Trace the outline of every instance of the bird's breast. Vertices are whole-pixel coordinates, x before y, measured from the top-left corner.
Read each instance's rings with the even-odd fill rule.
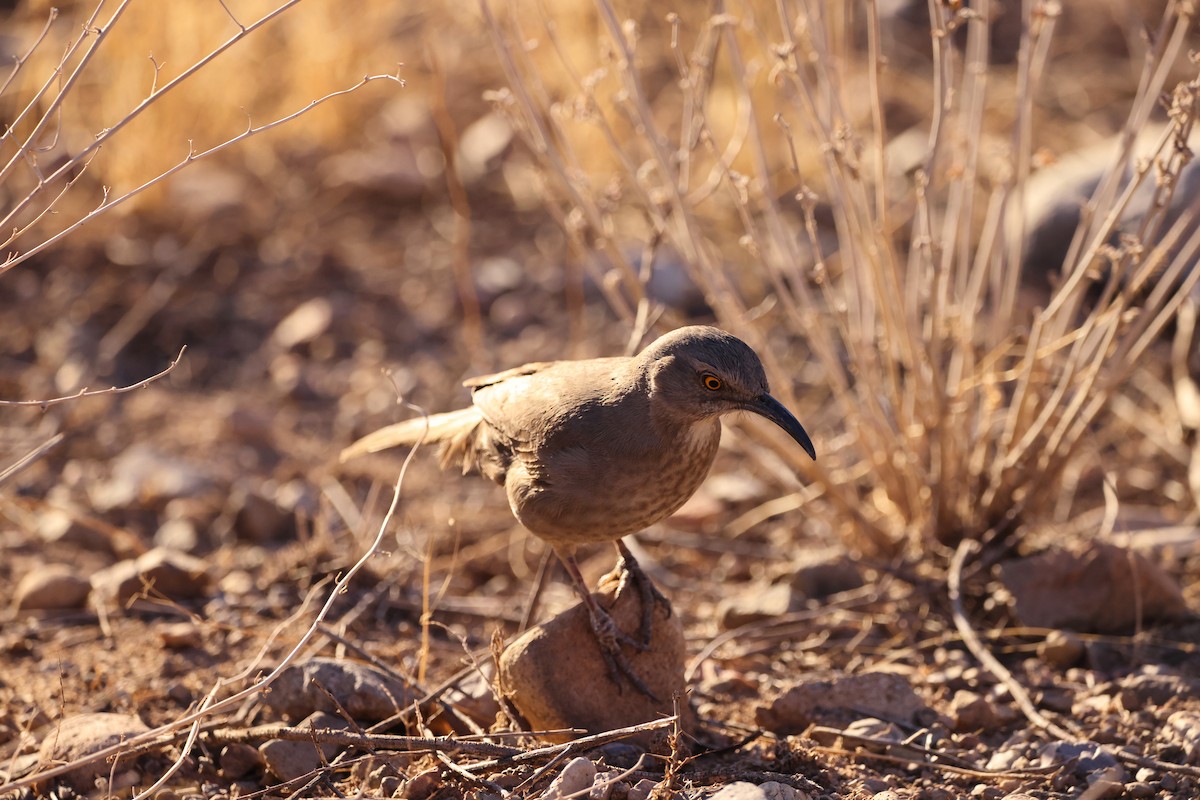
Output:
[[[610,541],[648,527],[673,513],[691,497],[708,474],[719,444],[721,423],[715,419],[677,430],[672,436],[628,440],[621,446],[580,446],[541,454],[518,470],[510,470],[506,485],[512,510],[526,528],[552,544],[579,544]]]

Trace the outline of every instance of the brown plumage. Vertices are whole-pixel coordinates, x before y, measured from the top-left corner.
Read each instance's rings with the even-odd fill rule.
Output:
[[[441,442],[442,467],[459,466],[464,474],[477,471],[505,487],[513,513],[523,526],[547,542],[562,560],[589,609],[608,662],[645,690],[624,665],[617,640],[627,640],[593,601],[574,561],[576,545],[615,541],[626,568],[642,585],[646,598],[655,592],[619,539],[658,522],[682,506],[706,477],[718,449],[721,414],[744,409],[775,421],[815,459],[813,444],[799,422],[771,396],[762,364],[751,348],[736,337],[709,326],[690,326],[663,335],[636,356],[533,363],[465,382],[472,390],[472,407],[390,425],[365,437],[341,452],[342,461],[392,447]]]

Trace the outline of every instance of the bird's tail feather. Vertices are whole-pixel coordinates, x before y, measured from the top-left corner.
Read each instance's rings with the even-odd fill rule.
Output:
[[[444,442],[452,446],[454,441],[463,441],[482,421],[480,410],[472,406],[460,410],[415,418],[390,425],[368,434],[341,451],[339,460],[343,463],[357,457],[395,447]]]

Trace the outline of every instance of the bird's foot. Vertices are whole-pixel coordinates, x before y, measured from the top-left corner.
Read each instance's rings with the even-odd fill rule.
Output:
[[[639,564],[623,541],[618,540],[616,544],[620,557],[616,570],[619,580],[616,594],[619,597],[630,580],[636,584],[640,595],[642,615],[640,631],[640,640],[632,644],[643,652],[649,648],[652,636],[654,606],[661,606],[668,618],[672,613],[672,608],[668,600],[654,584]]]
[[[580,573],[572,551],[568,549],[555,549],[588,613],[591,626],[612,680],[620,688],[624,679],[645,696],[657,703],[658,699],[635,672],[621,649],[623,643],[641,651],[645,649],[645,645],[622,630],[611,616],[597,603]],[[637,565],[626,549],[622,555],[622,562],[629,561]],[[644,614],[643,638],[648,642],[646,623],[648,619]],[[643,609],[650,609],[652,601],[643,599]]]
[[[621,650],[622,643],[628,644],[636,648],[641,645],[622,630],[608,613],[598,606],[594,605],[589,607],[591,626],[612,680],[620,689],[623,680],[627,680],[634,688],[654,702],[659,702],[658,698],[646,685],[633,669],[628,659]]]

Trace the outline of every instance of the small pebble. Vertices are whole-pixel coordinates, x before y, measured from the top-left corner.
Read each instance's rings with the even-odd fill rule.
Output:
[[[316,711],[336,712],[339,705],[352,719],[377,721],[384,719],[410,704],[416,697],[412,688],[391,675],[365,662],[327,657],[316,657],[288,666],[276,680],[270,693],[264,698],[266,705],[279,714],[290,719],[300,719]],[[336,698],[337,705],[329,697]]]
[[[223,747],[219,755],[219,773],[223,778],[234,780],[244,777],[264,764],[258,749],[251,745],[243,743],[233,743]]]
[[[653,790],[657,784],[649,779],[641,779],[633,786],[629,790],[627,794],[627,800],[647,800]]]
[[[268,770],[280,780],[289,781],[318,770],[329,760],[335,757],[341,748],[335,744],[325,744],[318,746],[309,741],[275,739],[263,743],[258,749]],[[348,723],[340,717],[324,712],[317,712],[295,727],[300,728],[349,729]]]
[[[425,800],[441,787],[440,770],[430,769],[414,776],[405,783],[399,795],[404,800]]]
[[[1060,630],[1055,630],[1050,632],[1038,647],[1038,655],[1047,663],[1060,669],[1066,669],[1078,664],[1086,652],[1086,648],[1082,639],[1075,634]]]
[[[165,647],[178,650],[199,647],[202,643],[202,637],[200,627],[193,622],[187,621],[162,625],[157,631]]]
[[[13,605],[19,610],[62,610],[83,608],[91,589],[89,581],[78,575],[64,565],[52,565],[25,575],[16,586],[13,598]]]
[[[1147,783],[1136,781],[1125,784],[1124,791],[1126,796],[1135,800],[1143,798],[1151,798],[1156,794],[1155,789]]]
[[[593,784],[596,774],[596,766],[590,759],[580,756],[568,762],[542,795],[542,800],[559,800],[570,795],[575,795],[587,792]]]
[[[147,586],[151,587],[154,595],[164,595],[172,599],[182,599],[202,597],[207,593],[210,581],[207,564],[199,559],[182,552],[157,547],[134,559],[126,560],[93,574],[90,580],[94,594],[107,602],[123,605],[133,598],[147,592]]]
[[[43,763],[69,763],[97,751],[126,740],[149,730],[137,716],[117,713],[87,713],[66,718],[48,727],[42,740],[39,754]],[[102,763],[93,763],[76,768],[60,778],[78,792],[87,792],[95,789],[95,778],[108,775],[109,767]],[[121,776],[114,783],[114,788],[121,783]]]

